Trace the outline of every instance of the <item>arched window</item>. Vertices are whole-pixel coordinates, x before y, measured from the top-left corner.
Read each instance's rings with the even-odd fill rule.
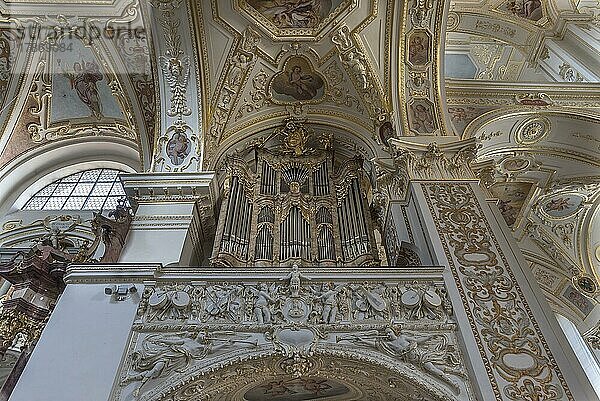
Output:
[[[110,210],[116,208],[117,200],[126,196],[123,187],[118,177],[120,171],[111,169],[93,169],[76,173],[62,178],[46,186],[29,199],[23,208],[25,210]]]

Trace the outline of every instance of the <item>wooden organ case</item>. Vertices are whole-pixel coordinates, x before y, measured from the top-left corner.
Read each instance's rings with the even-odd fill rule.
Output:
[[[319,138],[315,141],[313,133],[298,122],[288,122],[273,135],[278,141],[269,140],[226,159],[221,187],[222,198],[213,254],[211,261],[215,266],[288,266],[293,264],[319,266],[350,266],[375,265],[379,263],[370,215],[364,189],[363,162],[361,158],[339,160],[332,149],[330,138]]]

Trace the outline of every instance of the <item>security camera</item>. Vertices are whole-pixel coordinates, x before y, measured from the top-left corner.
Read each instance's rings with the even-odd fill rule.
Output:
[[[128,294],[137,292],[137,288],[133,284],[129,285],[122,284],[120,285],[114,285],[105,287],[104,292],[107,296],[112,296],[118,301],[122,301],[127,298]]]

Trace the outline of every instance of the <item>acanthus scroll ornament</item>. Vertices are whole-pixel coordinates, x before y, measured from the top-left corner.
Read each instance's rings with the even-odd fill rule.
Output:
[[[439,145],[435,142],[430,143],[423,147],[417,148],[404,145],[402,141],[392,138],[390,141],[394,150],[394,166],[401,171],[406,171],[408,175],[411,179],[442,179],[475,178],[475,174],[471,168],[471,164],[476,158],[477,147],[473,141],[449,148],[451,146]]]
[[[469,302],[468,315],[472,325],[477,321],[476,335],[483,344],[480,352],[488,370],[488,378],[497,385],[496,398],[518,400],[560,399],[564,395],[569,399],[574,399],[544,339],[528,328],[534,323],[526,302],[504,255],[491,231],[471,186],[465,183],[429,183],[423,185],[427,202],[449,260],[452,273]],[[529,362],[526,370],[518,361],[525,357]],[[497,311],[493,316],[488,313],[491,307]]]
[[[171,52],[167,50],[167,55],[160,57],[162,70],[171,92],[170,107],[167,111],[167,116],[180,118],[191,115],[191,110],[187,103],[186,93],[190,74],[190,61],[188,56],[184,56],[180,50],[177,54],[170,54]]]
[[[191,375],[204,374],[246,359],[258,360],[265,356],[275,357],[279,371],[291,378],[312,375],[321,364],[314,362],[324,355],[342,355],[363,360],[367,354],[373,360],[406,371],[417,369],[426,374],[421,380],[434,382],[439,394],[447,394],[442,399],[453,399],[452,394],[460,394],[460,400],[469,399],[468,380],[459,364],[460,358],[455,335],[456,326],[448,313],[443,282],[392,280],[339,281],[303,271],[297,265],[277,278],[271,274],[248,282],[228,279],[224,281],[208,278],[188,284],[169,280],[146,286],[134,324],[132,341],[112,399],[125,400],[133,397],[140,400],[159,399],[158,394],[173,390],[172,384],[188,382]],[[417,304],[407,301],[412,292],[417,292]]]

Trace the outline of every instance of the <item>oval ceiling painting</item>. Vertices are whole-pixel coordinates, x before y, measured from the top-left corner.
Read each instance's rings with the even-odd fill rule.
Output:
[[[543,201],[541,210],[547,215],[552,218],[559,219],[569,217],[578,211],[583,202],[583,198],[579,195],[575,194],[557,194]]]

